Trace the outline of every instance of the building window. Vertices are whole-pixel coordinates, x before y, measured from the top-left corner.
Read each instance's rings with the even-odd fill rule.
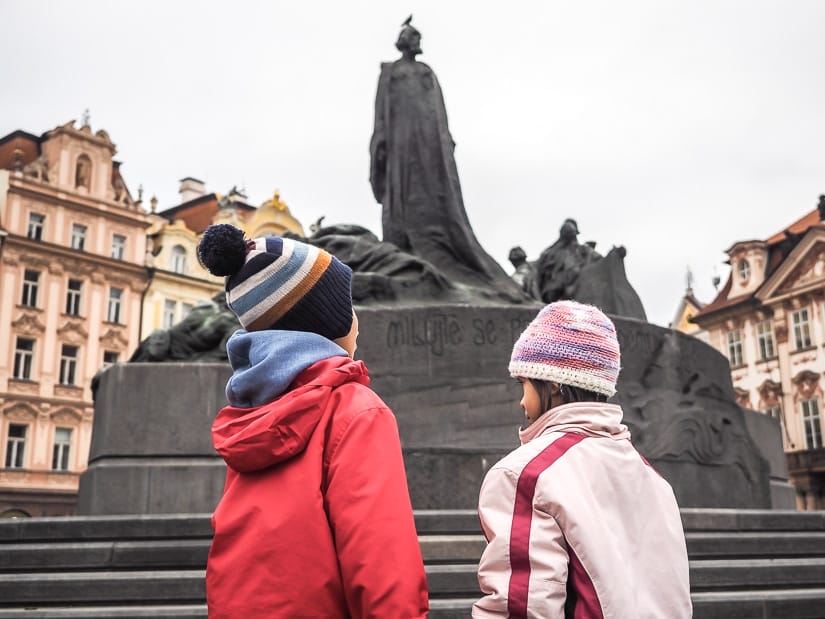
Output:
[[[42,240],[45,218],[44,214],[30,213],[29,218],[27,236],[29,239],[36,240]]]
[[[163,329],[170,329],[174,325],[176,316],[177,306],[177,302],[169,300],[165,300],[164,304],[163,319]]]
[[[742,347],[741,330],[737,329],[728,333],[728,349],[730,365],[734,367],[743,365],[743,356]]]
[[[71,447],[72,429],[68,428],[56,428],[54,441],[52,463],[52,470],[69,471],[69,463]]]
[[[87,155],[83,154],[77,158],[76,164],[75,185],[77,187],[83,187],[89,190],[91,183],[91,169],[92,167],[90,158]]]
[[[6,450],[5,464],[6,468],[22,468],[24,467],[27,426],[20,424],[10,424],[9,426]]]
[[[757,336],[760,359],[765,360],[774,357],[774,349],[772,325],[770,320],[763,320],[757,324]]]
[[[65,314],[73,316],[80,316],[80,308],[82,284],[81,280],[68,279]]]
[[[103,351],[103,366],[108,367],[117,363],[119,359],[119,353],[114,351]]]
[[[181,245],[177,245],[172,248],[171,255],[171,270],[176,273],[184,274],[186,269],[186,251]]]
[[[87,226],[80,224],[73,224],[72,228],[71,245],[72,249],[80,250],[84,250],[87,231]]]
[[[40,272],[26,269],[24,273],[23,287],[22,292],[21,305],[31,307],[37,307],[37,297],[38,295]]]
[[[750,266],[747,260],[743,259],[737,265],[738,274],[740,281],[744,283],[749,279],[750,271]]]
[[[810,347],[812,343],[810,332],[808,313],[807,308],[793,311],[792,318],[794,334],[795,348],[797,350]]]
[[[33,360],[34,340],[26,338],[18,337],[16,343],[14,360],[13,377],[19,380],[31,380]]]
[[[802,417],[805,433],[805,441],[807,449],[816,449],[822,447],[822,437],[819,412],[817,399],[801,400]]]
[[[123,292],[122,289],[112,287],[109,292],[108,310],[107,317],[108,322],[115,323],[119,323],[121,315],[121,301]]]
[[[124,258],[126,241],[126,237],[118,234],[114,234],[112,238],[111,257],[118,260],[123,260]]]
[[[193,308],[193,304],[187,303],[182,303],[182,314],[181,319],[182,319],[189,315],[191,312]]]
[[[59,382],[62,385],[67,385],[72,386],[76,384],[76,374],[78,354],[78,347],[64,344],[61,350]]]

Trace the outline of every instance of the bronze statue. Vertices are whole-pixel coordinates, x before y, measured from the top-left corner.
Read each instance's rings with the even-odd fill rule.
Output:
[[[539,291],[541,300],[548,303],[563,299],[573,299],[580,271],[584,266],[601,258],[590,244],[580,244],[577,239],[579,232],[577,224],[575,220],[568,218],[563,223],[559,232],[559,238],[551,246],[544,250],[537,261],[537,287]]]
[[[610,315],[646,320],[644,308],[638,295],[627,280],[624,265],[625,247],[615,247],[604,257],[595,251],[595,243],[589,242],[583,244],[578,242],[579,229],[575,220],[568,218],[561,224],[559,239],[543,251],[536,263],[536,287],[542,301],[548,303],[563,299],[570,299],[595,305]]]
[[[535,264],[527,260],[526,253],[522,247],[516,246],[511,249],[508,256],[508,259],[515,269],[511,276],[514,281],[521,287],[524,292],[534,299],[540,300],[540,295],[537,284],[537,274]]]
[[[145,338],[128,361],[132,362],[190,361],[209,362],[227,360],[226,342],[233,332],[240,327],[236,317],[226,304],[225,291],[216,294],[211,300],[198,303],[183,320],[168,329],[156,329]]]
[[[436,75],[429,66],[415,59],[421,52],[421,33],[406,20],[395,44],[403,56],[394,62],[382,63],[375,104],[375,124],[370,146],[371,161],[370,180],[375,199],[382,204],[383,241],[391,243],[403,251],[427,261],[453,282],[498,289],[515,300],[524,298],[498,263],[483,250],[472,231],[464,206],[454,154],[455,144],[450,134],[443,97]]]

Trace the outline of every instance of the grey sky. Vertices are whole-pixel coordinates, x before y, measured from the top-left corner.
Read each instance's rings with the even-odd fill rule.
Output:
[[[603,253],[616,243],[627,246],[626,267],[653,323],[668,324],[683,292],[686,266],[693,267],[699,299],[711,301],[714,269],[725,278],[724,250],[737,240],[768,237],[814,207],[825,186],[825,1],[528,1],[507,3],[449,2],[237,2],[0,0],[0,135],[19,129],[39,134],[90,110],[93,130],[104,128],[117,144],[123,173],[134,195],[139,184],[165,208],[177,203],[178,178],[192,175],[205,181],[209,191],[225,192],[234,185],[243,186],[254,205],[268,199],[276,188],[305,227],[323,214],[327,223],[359,223],[380,234],[380,206],[374,203],[368,183],[368,150],[379,64],[399,56],[393,45],[401,23],[410,12],[422,34],[423,59],[436,71],[444,93],[468,215],[483,246],[508,269],[508,248],[520,243],[532,259],[557,238],[559,224],[570,215],[578,220],[582,241],[595,240]]]

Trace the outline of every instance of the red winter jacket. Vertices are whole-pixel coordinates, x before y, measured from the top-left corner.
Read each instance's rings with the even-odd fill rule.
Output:
[[[268,404],[254,408],[224,407],[216,418],[212,428],[214,445],[229,465],[224,494],[213,516],[214,537],[209,554],[206,585],[210,619],[257,619],[309,617],[342,618],[378,617],[396,619],[426,617],[428,609],[426,579],[413,519],[396,423],[393,414],[370,388],[365,364],[342,356],[319,361],[300,373],[284,394]]]

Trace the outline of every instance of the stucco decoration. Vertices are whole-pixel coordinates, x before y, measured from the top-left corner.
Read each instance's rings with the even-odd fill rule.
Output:
[[[27,422],[35,422],[38,416],[37,410],[32,406],[26,403],[20,402],[16,402],[5,408],[2,413],[5,418],[10,421]]]
[[[45,326],[40,321],[37,316],[31,313],[24,312],[18,319],[12,322],[13,331],[18,334],[28,336],[35,336],[45,332]]]
[[[80,344],[86,341],[88,337],[88,332],[83,328],[83,324],[75,321],[68,320],[56,331],[63,341],[73,344]]]

